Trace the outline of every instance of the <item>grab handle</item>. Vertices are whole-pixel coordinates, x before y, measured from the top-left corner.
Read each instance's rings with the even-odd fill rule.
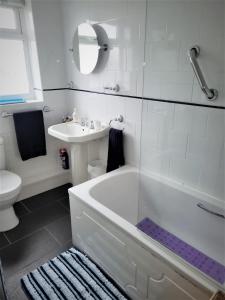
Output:
[[[216,212],[204,206],[204,204],[200,203],[198,203],[197,206],[207,212],[211,214],[219,217],[225,219],[225,215],[224,215],[221,213]]]
[[[201,89],[208,99],[209,101],[213,101],[217,99],[218,95],[218,91],[215,89],[209,89],[204,77],[204,76],[198,63],[197,59],[200,54],[200,47],[196,45],[189,50],[188,55],[194,72],[197,78]]]

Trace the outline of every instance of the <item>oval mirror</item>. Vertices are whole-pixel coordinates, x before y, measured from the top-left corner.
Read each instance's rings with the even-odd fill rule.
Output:
[[[74,36],[73,48],[73,52],[75,63],[77,67],[82,74],[90,74],[95,68],[97,64],[99,55],[99,48],[96,31],[95,30],[93,26],[87,23],[83,23],[78,26]]]

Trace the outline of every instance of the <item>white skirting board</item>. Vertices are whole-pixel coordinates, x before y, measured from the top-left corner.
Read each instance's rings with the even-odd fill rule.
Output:
[[[64,172],[57,173],[48,177],[43,177],[38,180],[37,181],[26,184],[23,185],[22,188],[21,192],[19,196],[18,201],[28,198],[41,193],[57,187],[71,182],[71,175],[70,171],[62,171]]]

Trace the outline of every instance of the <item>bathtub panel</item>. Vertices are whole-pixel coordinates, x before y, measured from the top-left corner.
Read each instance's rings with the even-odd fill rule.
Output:
[[[179,274],[165,262],[157,256],[141,247],[134,239],[124,232],[115,224],[110,221],[104,216],[90,207],[84,202],[78,198],[74,197],[70,201],[71,207],[72,229],[73,241],[74,245],[85,252],[110,275],[114,278],[119,285],[135,300],[158,300],[165,299],[165,295],[171,295],[168,300],[172,299],[187,300],[193,299],[198,300],[208,300],[212,294],[207,290],[201,289],[190,280]]]
[[[170,279],[166,276],[162,276],[164,277],[160,280],[156,280],[152,278],[149,279],[148,294],[148,299],[151,300],[172,300],[176,299],[189,300],[197,299],[195,298],[194,298]]]
[[[81,215],[77,216],[75,221],[73,221],[73,225],[76,229],[75,236],[73,234],[73,240],[76,246],[80,248],[90,255],[98,264],[102,266],[105,271],[109,273],[112,277],[116,278],[118,283],[122,286],[126,286],[127,284],[131,284],[131,285],[135,283],[136,265],[129,259],[127,251],[127,245],[121,240],[119,236],[115,235],[112,229],[108,230],[106,224],[100,224],[96,217],[91,212],[91,216],[87,209],[83,210]]]
[[[205,300],[210,298],[211,294],[208,290],[201,288],[200,289],[192,279],[180,273],[160,257],[151,252],[146,250],[135,243],[133,243],[129,250],[130,259],[137,265],[138,270],[142,276],[137,276],[137,285],[141,290],[143,276],[147,277],[143,280],[147,281],[147,299],[151,296],[155,289],[151,290],[152,281],[157,282],[162,282],[162,288],[166,285],[163,279],[165,275],[167,279],[166,282],[168,281],[175,282],[178,287],[182,290],[194,297],[190,299]],[[171,290],[176,289],[175,287],[171,286]],[[177,297],[176,299],[183,299]]]

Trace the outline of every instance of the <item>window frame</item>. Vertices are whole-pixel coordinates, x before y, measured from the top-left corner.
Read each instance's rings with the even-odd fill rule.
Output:
[[[18,40],[23,42],[24,54],[26,67],[27,77],[29,88],[29,92],[25,94],[10,94],[2,95],[0,92],[0,97],[9,98],[11,97],[14,98],[16,97],[26,99],[24,100],[33,99],[34,97],[33,78],[32,73],[31,62],[29,46],[29,41],[27,32],[26,28],[25,15],[24,11],[22,8],[10,7],[1,6],[1,4],[0,3],[0,7],[7,8],[13,10],[16,20],[16,29],[14,29],[0,28],[0,39],[7,39]]]

